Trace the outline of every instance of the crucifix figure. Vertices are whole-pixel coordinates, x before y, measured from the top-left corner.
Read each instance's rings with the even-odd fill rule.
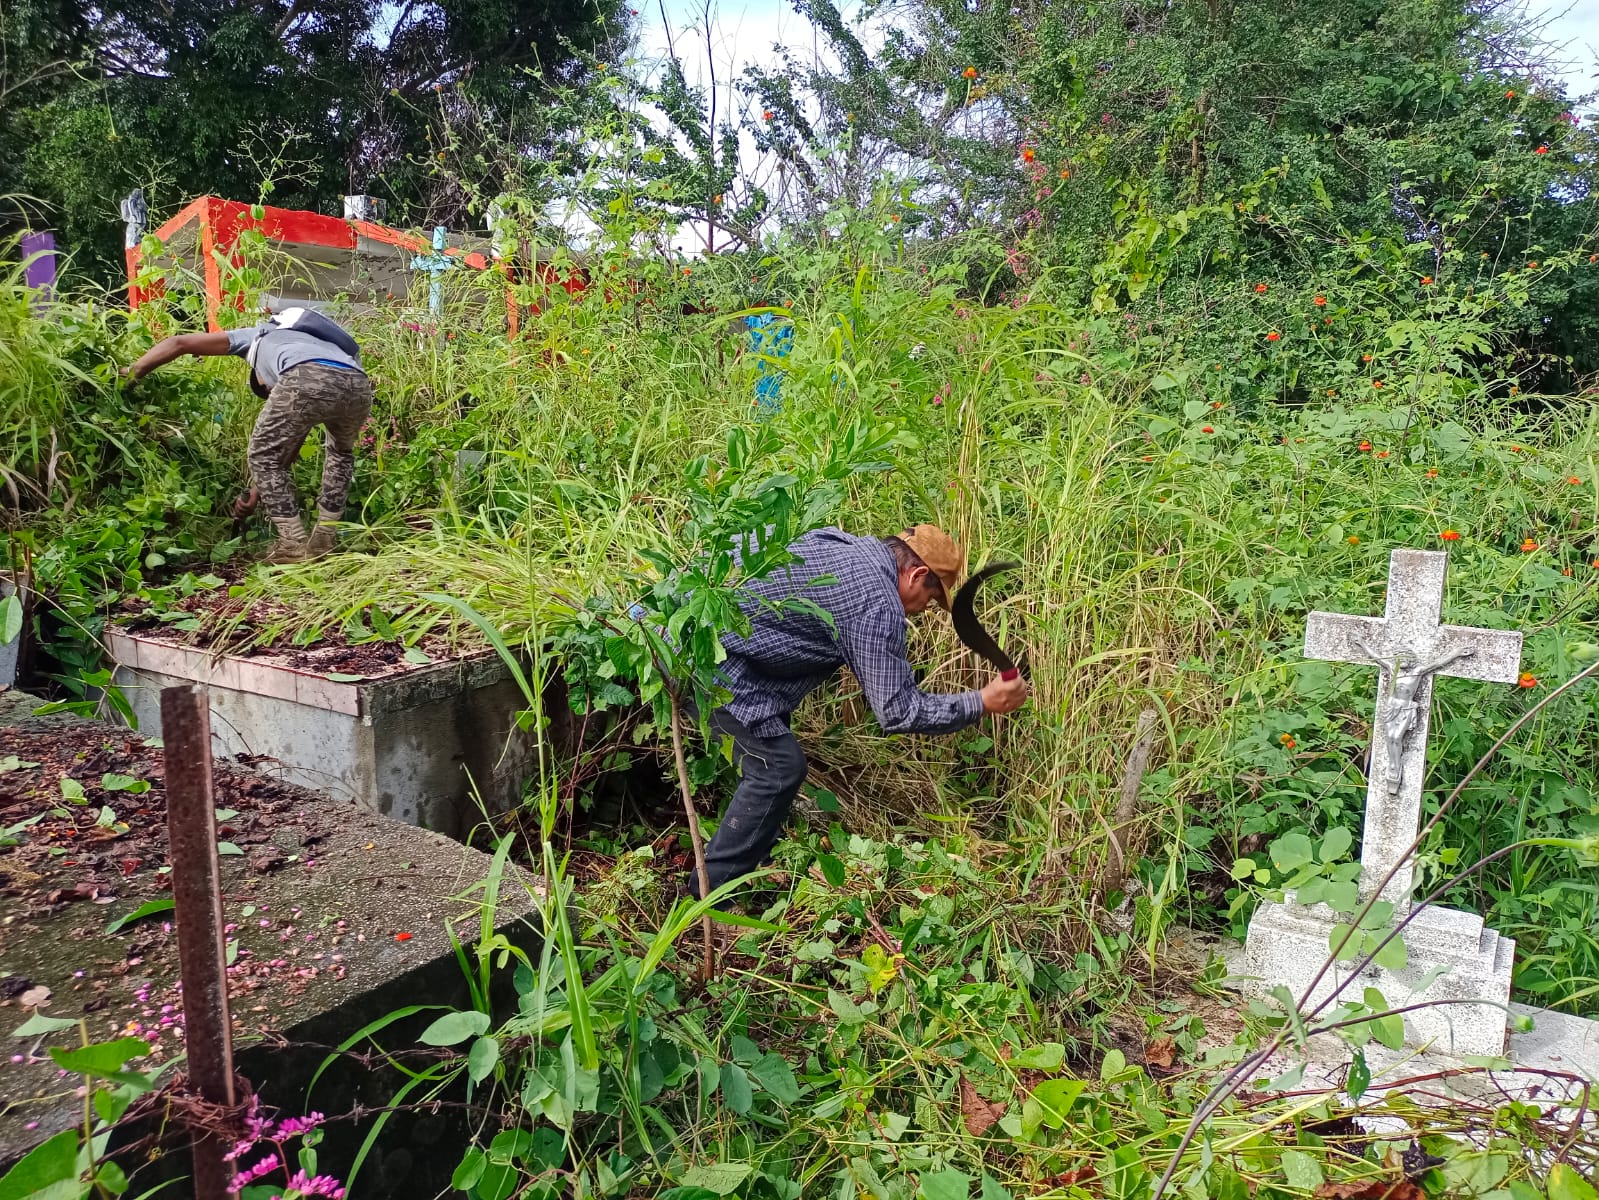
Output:
[[[1386,607],[1382,618],[1313,611],[1307,621],[1305,649],[1306,658],[1377,666],[1379,675],[1368,776],[1368,792],[1362,846],[1361,896],[1366,900],[1397,862],[1398,868],[1380,896],[1407,912],[1412,898],[1413,864],[1399,861],[1420,828],[1422,793],[1433,679],[1442,676],[1511,684],[1518,679],[1522,638],[1521,633],[1441,624],[1440,620],[1448,555],[1444,552],[1396,550],[1391,556]]]

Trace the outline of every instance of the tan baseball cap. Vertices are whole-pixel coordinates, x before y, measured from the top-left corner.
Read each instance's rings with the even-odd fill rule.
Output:
[[[945,590],[944,602],[946,607],[965,573],[966,556],[959,544],[941,528],[924,522],[901,532],[900,537],[939,579]]]

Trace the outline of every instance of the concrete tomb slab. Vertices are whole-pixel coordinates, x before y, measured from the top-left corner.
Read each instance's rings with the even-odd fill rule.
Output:
[[[493,650],[420,666],[402,662],[356,679],[297,665],[293,653],[218,654],[167,638],[109,630],[104,641],[115,664],[114,681],[127,696],[141,731],[159,735],[159,689],[183,682],[199,683],[210,690],[215,756],[259,760],[282,779],[424,828],[461,838],[488,813],[504,812],[521,802],[523,781],[537,773],[538,738],[517,728],[514,715],[527,705],[518,686]]]
[[[220,837],[239,852],[220,856],[224,917],[236,957],[228,973],[237,1071],[286,1116],[303,1115],[305,1088],[333,1046],[375,1019],[411,1004],[468,1007],[467,989],[449,938],[477,941],[490,856],[444,837],[220,761],[215,768]],[[0,1040],[8,1043],[0,1062],[0,1172],[34,1145],[82,1120],[77,1077],[62,1077],[47,1054],[50,1047],[76,1045],[77,1030],[19,1040],[11,1035],[33,1013],[84,1020],[90,1040],[139,1035],[155,1047],[137,1070],[182,1054],[183,1042],[176,941],[168,914],[157,914],[108,934],[107,923],[172,894],[165,886],[166,845],[163,753],[142,732],[63,715],[31,717],[40,700],[14,691],[0,693],[0,759],[13,754],[28,765],[0,774],[0,827],[28,811],[45,814],[12,847],[0,847]],[[442,1193],[469,1132],[465,1113],[449,1105],[433,1113],[396,1113],[360,1178],[362,1195],[409,1197]],[[308,1103],[331,1116],[387,1105],[403,1078],[377,1064],[340,1060],[319,1082]],[[535,945],[539,880],[512,867],[505,874],[491,927],[527,949]],[[323,1158],[335,1169],[348,1163],[377,1114],[330,1125]],[[382,1036],[385,1046],[407,1048],[437,1011],[425,1011]],[[148,791],[106,790],[101,784],[110,771],[150,784]],[[75,779],[87,794],[82,805],[63,801],[60,779]]]

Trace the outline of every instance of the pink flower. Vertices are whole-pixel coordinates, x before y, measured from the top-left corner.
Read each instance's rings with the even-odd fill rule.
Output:
[[[280,1168],[281,1162],[278,1154],[274,1151],[261,1159],[252,1166],[234,1177],[229,1186],[229,1192],[238,1192],[251,1183]]]
[[[301,1197],[321,1196],[328,1197],[332,1200],[343,1200],[346,1191],[336,1178],[329,1176],[309,1176],[301,1169],[289,1178],[288,1185],[289,1190],[298,1193]]]

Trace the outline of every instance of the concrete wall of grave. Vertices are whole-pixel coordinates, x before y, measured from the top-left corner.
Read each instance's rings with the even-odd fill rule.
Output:
[[[515,729],[515,714],[526,706],[521,691],[492,652],[358,682],[339,681],[272,661],[212,654],[173,643],[111,632],[106,645],[116,665],[113,679],[127,696],[141,731],[160,735],[159,692],[162,687],[198,682],[210,692],[214,752],[223,757],[246,756],[286,780],[421,827],[462,838],[488,814],[502,813],[520,803],[525,782],[537,776],[538,734]],[[552,718],[545,735],[556,752],[567,749],[571,723],[561,689],[552,688],[545,705]]]

